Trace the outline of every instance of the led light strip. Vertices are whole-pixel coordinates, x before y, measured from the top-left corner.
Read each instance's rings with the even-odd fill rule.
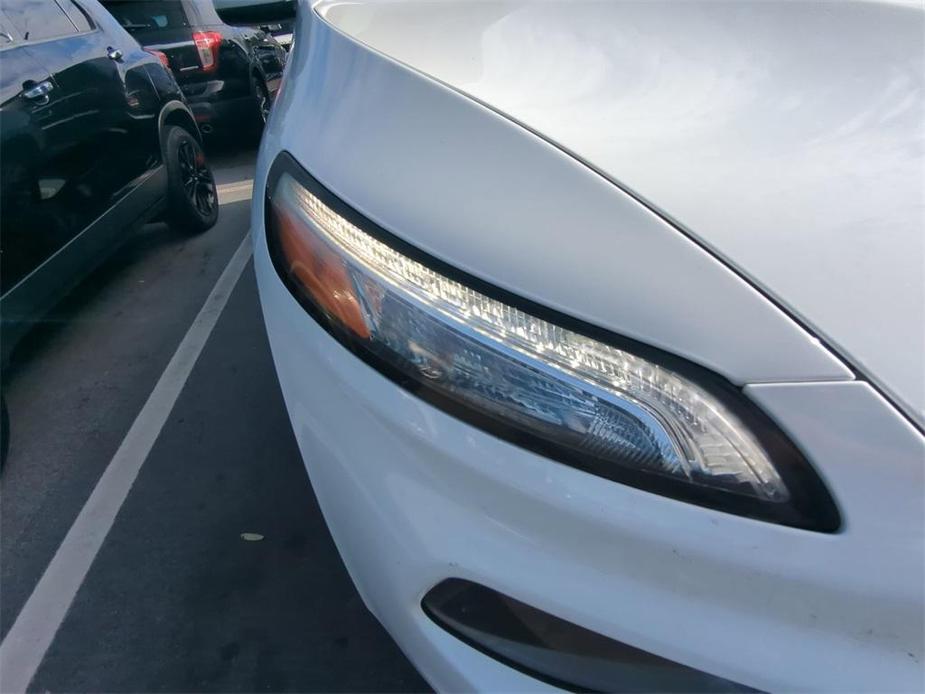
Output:
[[[770,461],[730,413],[721,411],[699,387],[664,368],[630,354],[542,320],[494,300],[438,273],[382,243],[337,214],[290,176],[281,181],[283,194],[292,196],[308,221],[351,260],[450,319],[462,324],[490,339],[513,348],[522,354],[582,380],[590,380],[617,396],[642,406],[670,432],[687,424],[689,438],[700,437],[697,443],[702,454],[697,456],[696,449],[673,437],[676,465],[689,476],[693,465],[702,466],[716,475],[736,473],[729,466],[724,446],[731,445],[753,475],[752,485],[758,497],[781,502],[790,495]],[[709,434],[702,426],[698,432],[694,427],[705,418],[721,420],[724,427],[738,435],[728,442],[703,440]],[[680,427],[669,424],[649,403],[653,400],[667,408],[682,422]],[[683,399],[669,396],[673,393],[688,395]]]

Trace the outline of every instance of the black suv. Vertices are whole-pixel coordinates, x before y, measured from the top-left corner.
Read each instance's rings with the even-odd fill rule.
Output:
[[[253,126],[259,131],[265,122],[280,84],[287,53],[270,34],[260,29],[225,25],[220,19],[211,0],[102,0],[117,21],[146,48],[162,54],[175,75],[203,132],[223,131],[227,134],[240,134],[243,123]]]
[[[161,213],[176,226],[195,234],[216,224],[218,207],[215,184],[200,143],[200,132],[175,80],[155,55],[143,50],[96,0],[2,0],[0,7],[0,303],[2,359],[4,365],[19,337],[79,280],[101,262],[136,225]]]

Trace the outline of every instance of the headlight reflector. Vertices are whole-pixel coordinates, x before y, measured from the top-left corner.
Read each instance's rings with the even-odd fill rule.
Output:
[[[832,530],[838,525],[838,514],[825,489],[804,460],[778,465],[729,401],[672,368],[542,318],[473,288],[479,281],[463,282],[438,270],[439,261],[420,262],[405,245],[382,230],[346,206],[282,154],[268,185],[267,230],[273,264],[296,297],[333,335],[383,372],[436,404],[514,442],[609,479],[706,506],[801,527]],[[788,458],[801,458],[792,445],[776,434],[771,448],[786,449]],[[821,494],[826,502],[820,516],[816,507]]]

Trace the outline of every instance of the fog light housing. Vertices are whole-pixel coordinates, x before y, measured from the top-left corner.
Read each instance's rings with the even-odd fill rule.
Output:
[[[839,527],[839,514],[824,485],[794,445],[740,393],[717,376],[677,358],[577,322],[485,284],[408,245],[346,205],[300,167],[285,153],[273,165],[267,187],[266,216],[267,241],[275,268],[290,291],[332,336],[391,379],[442,409],[511,442],[587,472],[634,487],[719,510],[808,529],[831,532]]]
[[[682,692],[686,694],[752,693],[756,690],[661,657],[581,627],[479,584],[461,579],[452,578],[443,581],[428,592],[421,601],[422,609],[436,624],[479,651],[530,676],[567,691],[626,692]]]

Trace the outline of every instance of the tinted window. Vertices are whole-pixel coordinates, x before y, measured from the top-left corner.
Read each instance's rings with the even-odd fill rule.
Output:
[[[181,3],[176,0],[144,0],[138,1],[110,0],[103,3],[107,9],[127,31],[134,34],[187,27],[191,26]]]
[[[71,0],[60,0],[62,6],[65,10],[71,20],[76,26],[80,32],[88,32],[92,30],[94,26],[91,20],[85,11],[76,3]]]
[[[75,26],[57,3],[52,0],[5,0],[2,5],[4,13],[11,23],[20,33],[25,40],[34,41],[77,33]]]

